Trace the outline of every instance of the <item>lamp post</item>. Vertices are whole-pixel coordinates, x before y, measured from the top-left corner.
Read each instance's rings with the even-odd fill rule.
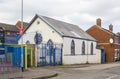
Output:
[[[23,36],[22,38],[23,30],[23,0],[21,0],[21,26],[20,30],[21,40],[21,67],[22,73],[24,71],[23,64],[23,45],[22,47],[23,41]]]

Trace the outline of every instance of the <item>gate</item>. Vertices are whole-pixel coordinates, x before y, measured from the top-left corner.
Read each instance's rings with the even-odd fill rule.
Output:
[[[38,51],[37,50],[38,55],[38,59],[37,57],[38,61],[37,62],[38,66],[42,66],[51,65],[61,65],[62,63],[62,45],[60,44],[49,45],[47,44],[42,44],[37,47]]]

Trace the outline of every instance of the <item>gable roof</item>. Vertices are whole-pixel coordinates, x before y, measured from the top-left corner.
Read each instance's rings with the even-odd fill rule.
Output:
[[[116,34],[111,31],[101,27],[102,26],[94,25],[93,26],[88,29],[88,30],[94,28],[95,27],[101,30],[102,30],[107,33],[114,36],[115,34],[117,37],[117,34]]]
[[[104,30],[109,33],[113,35],[118,35],[116,34],[111,31],[104,28],[101,28]]]
[[[44,16],[36,15],[30,23],[26,30],[25,31],[29,28],[32,23],[37,19],[35,18],[39,18],[47,24],[57,32],[63,37],[69,37],[73,38],[84,39],[93,41],[97,41],[92,37],[88,34],[88,33],[84,31],[79,27],[76,25],[75,25],[61,21],[57,20]]]
[[[14,25],[4,23],[0,23],[0,27],[3,27],[5,31],[11,31],[18,32],[18,28]]]

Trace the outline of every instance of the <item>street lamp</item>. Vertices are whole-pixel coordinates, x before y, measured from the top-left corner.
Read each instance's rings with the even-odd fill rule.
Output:
[[[21,37],[21,67],[22,73],[24,71],[23,64],[23,48],[22,43],[23,45],[23,36],[22,38],[23,30],[23,0],[21,0],[21,23],[20,32],[19,30]]]

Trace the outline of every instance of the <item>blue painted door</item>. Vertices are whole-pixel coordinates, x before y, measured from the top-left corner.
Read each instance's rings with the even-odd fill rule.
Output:
[[[105,53],[103,49],[101,51],[101,63],[105,63]]]

